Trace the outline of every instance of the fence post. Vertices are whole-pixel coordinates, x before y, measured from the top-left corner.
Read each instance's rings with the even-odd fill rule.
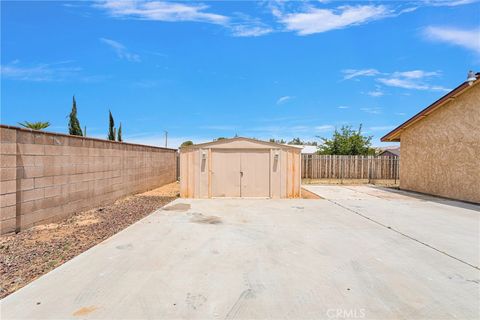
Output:
[[[177,152],[175,153],[176,157],[176,171],[177,181],[181,180],[180,179],[180,156],[179,152]]]
[[[310,156],[310,165],[309,163],[310,169],[310,176],[312,180],[315,176],[315,173],[316,171],[314,167],[316,156],[315,154]]]
[[[372,156],[367,156],[368,173],[368,183],[371,183],[371,159],[370,157]]]
[[[344,156],[340,156],[339,171],[340,183],[343,184],[343,160]]]

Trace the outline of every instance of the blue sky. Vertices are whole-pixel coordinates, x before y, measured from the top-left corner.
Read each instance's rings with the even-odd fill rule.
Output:
[[[357,126],[362,122],[365,132],[374,136],[374,145],[381,145],[380,137],[465,80],[468,70],[480,71],[480,2],[467,0],[431,1],[295,1],[239,1],[165,2],[161,1],[35,2],[18,1],[1,3],[1,123],[15,125],[21,121],[51,121],[50,131],[67,132],[67,116],[70,111],[72,95],[76,96],[81,126],[87,125],[88,136],[105,138],[107,134],[109,108],[122,125],[125,141],[162,145],[164,130],[169,131],[169,146],[175,147],[185,140],[203,142],[218,137],[244,136],[265,139],[274,138],[315,140],[317,136],[329,136],[334,128],[346,124]]]

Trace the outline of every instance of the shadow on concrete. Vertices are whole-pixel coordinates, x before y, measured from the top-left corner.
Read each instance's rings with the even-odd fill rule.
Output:
[[[371,185],[371,187],[375,189],[398,194],[414,198],[421,200],[428,201],[460,208],[472,210],[480,213],[480,204],[476,204],[474,203],[437,196],[418,192],[399,189],[395,187],[391,187],[379,186]]]

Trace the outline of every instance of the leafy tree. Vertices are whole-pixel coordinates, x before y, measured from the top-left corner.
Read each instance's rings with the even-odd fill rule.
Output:
[[[122,127],[121,122],[118,129],[117,137],[117,141],[121,142],[123,141],[122,136]]]
[[[69,134],[72,135],[83,136],[79,121],[77,117],[77,110],[75,96],[73,96],[72,108],[71,112],[69,116],[69,125],[68,123],[69,129]]]
[[[271,138],[270,140],[269,138],[269,142],[281,144],[285,144],[287,142],[283,139],[279,139],[281,140]]]
[[[342,126],[339,132],[336,128],[331,139],[320,137],[322,143],[319,148],[319,153],[329,155],[375,155],[375,149],[371,147],[371,142],[372,136],[366,136],[362,134],[362,126],[361,124],[357,130],[353,130],[351,126]]]
[[[213,140],[216,141],[227,139],[228,138],[223,137],[219,137]]]
[[[116,137],[116,130],[114,126],[114,119],[112,114],[110,110],[109,111],[109,125],[108,140],[115,141]]]
[[[50,126],[50,123],[48,122],[40,122],[42,121],[36,122],[32,122],[24,121],[23,123],[19,123],[19,125],[23,126],[23,127],[35,130],[41,130],[46,128]]]
[[[84,128],[83,134],[86,138],[87,134],[87,128],[85,125]]]
[[[194,143],[192,141],[188,140],[189,141],[184,141],[181,145],[181,147],[184,147],[194,145]]]

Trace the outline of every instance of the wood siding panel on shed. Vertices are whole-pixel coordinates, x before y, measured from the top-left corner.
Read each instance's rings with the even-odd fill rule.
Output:
[[[270,197],[270,150],[246,150],[241,152],[241,197]]]
[[[213,150],[212,153],[211,182],[212,186],[212,197],[241,197],[240,182],[241,178],[239,173],[241,164],[240,153],[236,150],[226,149],[224,150]]]
[[[180,183],[181,197],[187,198],[192,197],[195,193],[195,177],[196,171],[194,171],[195,163],[195,157],[199,150],[190,150],[183,153],[180,158],[180,170],[182,178],[181,177]],[[184,173],[182,176],[182,172]]]

